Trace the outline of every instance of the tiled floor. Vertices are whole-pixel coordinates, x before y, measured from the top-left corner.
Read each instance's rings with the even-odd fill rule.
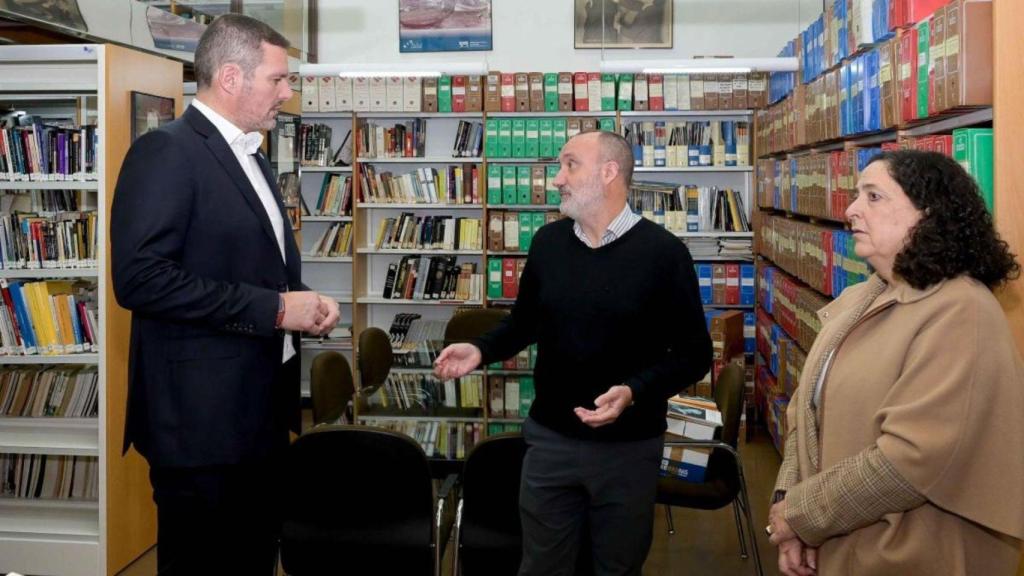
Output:
[[[644,569],[645,576],[677,575],[754,575],[753,556],[746,560],[741,560],[732,510],[728,507],[713,512],[675,508],[672,512],[677,533],[668,536],[663,506],[656,511],[654,541]],[[753,510],[755,529],[766,575],[773,576],[778,574],[775,551],[768,543],[762,528],[766,523],[768,503],[780,462],[780,458],[767,435],[762,432],[754,436],[751,442],[740,446]],[[154,576],[156,572],[155,551],[151,551],[122,572],[119,576]]]

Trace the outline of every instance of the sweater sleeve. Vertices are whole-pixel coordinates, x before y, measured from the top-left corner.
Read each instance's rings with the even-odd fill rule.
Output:
[[[470,341],[481,351],[482,360],[480,364],[484,365],[510,358],[524,348],[537,341],[537,322],[539,303],[539,280],[537,276],[537,259],[542,257],[536,247],[539,239],[535,238],[522,274],[520,278],[517,299],[511,311],[494,330]]]
[[[672,247],[675,253],[669,286],[669,293],[674,305],[666,307],[666,323],[670,340],[667,351],[661,360],[626,380],[625,384],[631,388],[634,402],[648,398],[667,399],[686,387],[700,380],[710,370],[712,355],[712,344],[704,317],[694,265],[687,248],[681,245]]]
[[[786,520],[804,543],[815,548],[827,539],[876,522],[887,514],[905,511],[919,506],[926,501],[925,497],[902,477],[877,446],[872,446],[851,457],[844,459],[828,469],[788,488],[786,495]]]

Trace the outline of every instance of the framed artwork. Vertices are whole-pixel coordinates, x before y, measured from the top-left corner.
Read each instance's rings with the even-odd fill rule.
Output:
[[[0,10],[5,10],[34,19],[81,31],[87,32],[88,28],[80,10],[77,0],[0,0]]]
[[[399,0],[399,47],[401,52],[483,51],[492,50],[492,0]]]
[[[131,91],[131,129],[132,141],[144,134],[174,120],[175,108],[175,102],[173,98],[163,97],[139,92]]]
[[[574,17],[574,47],[578,49],[585,48],[671,48],[673,44],[672,36],[673,22],[673,0],[575,0]]]

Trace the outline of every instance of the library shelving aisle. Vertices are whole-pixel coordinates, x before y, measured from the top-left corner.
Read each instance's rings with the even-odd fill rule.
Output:
[[[1,276],[4,288],[2,355],[0,359],[0,463],[5,480],[0,492],[0,570],[36,574],[91,575],[116,573],[155,543],[156,523],[145,461],[135,452],[121,455],[127,382],[129,316],[114,300],[109,275],[107,221],[116,177],[131,141],[131,91],[174,99],[176,116],[182,109],[181,63],[110,45],[0,46],[0,74],[4,79],[0,107],[9,119],[1,145],[0,194],[4,240]]]

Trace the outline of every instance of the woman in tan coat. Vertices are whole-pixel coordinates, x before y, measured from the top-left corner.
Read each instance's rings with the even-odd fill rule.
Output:
[[[990,289],[1019,274],[1018,264],[996,232],[973,179],[954,160],[931,152],[897,151],[876,156],[860,175],[856,198],[846,212],[856,243],[856,253],[870,263],[876,273],[866,282],[851,287],[817,313],[823,326],[809,353],[799,387],[788,407],[788,434],[767,531],[778,548],[781,573],[802,576],[1014,575],[1024,534],[1024,369],[1005,316]]]

